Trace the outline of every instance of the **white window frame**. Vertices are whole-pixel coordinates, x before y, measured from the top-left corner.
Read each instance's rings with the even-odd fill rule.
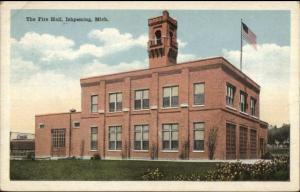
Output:
[[[247,94],[246,93],[241,91],[240,94],[240,112],[245,113],[246,113],[247,109]]]
[[[93,126],[91,127],[90,128],[90,151],[97,151],[98,149],[98,127],[94,126]],[[96,141],[95,139],[96,144],[96,148],[92,148],[93,137],[93,133],[94,134],[96,135]],[[93,129],[96,128],[96,133],[94,133],[92,132],[92,128]]]
[[[193,125],[193,151],[196,152],[204,152],[205,150],[205,123],[203,122],[194,122]],[[203,144],[203,149],[195,149],[195,140],[196,142],[195,137],[196,131],[202,131],[203,133],[203,140],[204,146]],[[203,128],[198,128],[196,129],[195,125],[197,124],[203,124]],[[199,141],[201,141],[200,139]]]
[[[108,104],[109,105],[108,108],[110,109],[108,109],[110,113],[117,112],[121,112],[123,107],[123,96],[122,92],[111,92],[113,93],[109,93]],[[118,95],[121,95],[121,109],[117,110],[117,99]],[[111,102],[110,97],[111,99],[111,95],[115,95],[114,97],[114,101]],[[113,110],[111,110],[110,105],[112,103],[114,103],[114,107]]]
[[[177,85],[173,85],[175,86],[169,86],[163,87],[162,97],[163,95],[162,102],[162,107],[165,108],[175,108],[179,107],[179,86]],[[173,89],[176,88],[177,88],[177,96],[178,98],[177,105],[173,106],[172,105]],[[165,94],[164,96],[165,90],[165,89],[169,89],[170,96],[169,94],[168,98],[169,96],[169,104],[168,106],[164,106],[164,102]]]
[[[78,121],[73,121],[73,128],[80,128],[80,122]],[[74,125],[77,123],[79,123],[79,126]]]
[[[120,125],[110,125],[112,126],[108,126],[108,151],[121,151],[122,149],[122,126]],[[121,134],[121,149],[117,149],[118,135],[116,134]],[[110,129],[114,129],[115,138],[114,140],[110,140]],[[110,149],[110,142],[113,141],[114,141],[115,145],[114,144],[114,149]],[[120,131],[118,133],[117,128],[118,128],[120,127]]]
[[[98,95],[94,94],[96,95],[91,95],[90,100],[91,105],[89,106],[91,107],[90,112],[93,113],[97,113],[98,111],[98,99]],[[93,97],[96,97],[97,99],[96,100],[97,102],[95,103],[93,103]],[[93,108],[94,110],[93,106],[96,106],[96,110],[94,112]]]
[[[235,86],[234,86],[229,83],[227,83],[226,86],[226,105],[232,107],[234,106],[234,102],[235,90]],[[230,101],[232,102],[229,102]]]
[[[162,124],[162,151],[178,151],[179,147],[179,124],[177,123],[164,123],[166,124]],[[172,137],[174,132],[177,132],[177,146],[176,150],[175,147],[173,150],[172,143]],[[169,134],[169,146],[168,148],[164,148],[164,143],[163,145],[164,140],[164,136],[165,132]],[[166,125],[170,125],[169,130],[164,130],[164,126]],[[172,130],[172,129],[175,124],[177,126],[177,130]]]
[[[45,124],[43,123],[39,123],[38,125],[39,129],[44,129],[45,128]],[[42,126],[43,126],[43,127],[42,128]]]
[[[252,97],[250,99],[250,113],[252,116],[256,116],[256,99]]]
[[[140,90],[135,90],[134,93],[134,110],[142,110],[149,109],[150,107],[150,101],[149,97],[150,97],[149,93],[150,93],[149,89],[138,89]],[[141,104],[141,108],[139,109],[136,108],[135,102],[136,100],[140,100]],[[143,100],[146,100],[144,99],[148,99],[148,107],[145,108],[143,104]],[[140,99],[136,99],[136,96],[137,92],[142,92],[141,98]],[[148,91],[148,98],[144,98],[144,92],[147,91]]]
[[[194,98],[193,103],[195,106],[204,106],[205,102],[205,83],[203,82],[196,82],[198,83],[194,83],[193,86],[193,100]],[[199,86],[197,85],[202,85],[203,87],[203,94],[202,92],[203,96],[203,103],[196,103],[196,86]],[[197,95],[199,95],[198,93]]]
[[[134,128],[134,142],[133,147],[135,151],[148,151],[149,149],[149,125],[147,124],[143,124],[139,125],[135,125]],[[141,134],[140,144],[141,148],[140,149],[136,149],[135,146],[135,142],[137,142],[136,139],[136,133],[139,131],[136,131],[136,127],[137,127],[140,126],[141,128],[142,129],[138,132]],[[148,142],[148,149],[144,149],[143,146],[143,142],[146,141]],[[144,140],[144,133],[148,133],[148,136],[147,140]],[[145,130],[146,128],[147,126],[147,130]]]

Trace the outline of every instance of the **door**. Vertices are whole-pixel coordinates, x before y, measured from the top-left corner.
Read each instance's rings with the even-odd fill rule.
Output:
[[[235,125],[228,123],[226,125],[226,159],[236,159],[236,125]]]
[[[59,157],[66,156],[65,139],[65,129],[63,128],[59,129],[52,129],[51,132],[51,151],[52,156],[57,157]]]

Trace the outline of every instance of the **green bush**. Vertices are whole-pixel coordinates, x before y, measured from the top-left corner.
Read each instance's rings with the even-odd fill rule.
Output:
[[[101,160],[101,156],[98,154],[94,154],[91,158],[91,160]]]
[[[198,174],[193,174],[189,176],[180,174],[181,175],[178,175],[173,177],[173,180],[180,181],[201,181],[205,179],[200,175]]]
[[[29,160],[35,160],[35,154],[33,153],[29,153],[26,155],[26,159]]]
[[[147,169],[145,173],[144,173],[142,177],[144,181],[145,180],[149,181],[154,180],[163,180],[165,176],[158,168],[154,169]]]
[[[273,159],[273,155],[269,152],[268,152],[264,154],[263,154],[261,158],[263,159],[267,159],[272,160]]]
[[[289,156],[275,156],[273,160],[269,161],[261,160],[253,164],[243,164],[240,162],[231,162],[221,163],[217,164],[216,169],[208,171],[203,177],[199,175],[194,173],[189,176],[185,175],[177,175],[173,177],[174,180],[179,181],[234,181],[257,180],[289,180]]]

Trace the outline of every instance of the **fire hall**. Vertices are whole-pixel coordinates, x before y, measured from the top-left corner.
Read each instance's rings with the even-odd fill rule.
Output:
[[[148,19],[149,35],[148,47],[149,67],[145,69],[80,79],[81,91],[81,112],[72,111],[64,113],[35,115],[35,154],[37,158],[52,158],[69,157],[88,158],[97,155],[104,159],[208,159],[211,149],[209,144],[214,143],[213,159],[243,159],[260,158],[264,152],[267,139],[267,130],[268,124],[260,119],[260,86],[232,64],[222,57],[217,57],[191,61],[177,64],[178,47],[177,40],[177,21],[171,17],[166,10],[161,16]]]

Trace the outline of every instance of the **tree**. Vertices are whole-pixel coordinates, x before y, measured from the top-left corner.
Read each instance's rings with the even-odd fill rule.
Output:
[[[277,142],[282,143],[289,140],[290,136],[290,125],[288,124],[283,124],[282,126],[277,128],[277,126],[270,126],[270,129],[268,131],[268,144],[274,145],[276,140]]]
[[[210,129],[209,133],[209,137],[207,142],[208,150],[208,155],[210,160],[214,159],[214,155],[216,147],[217,136],[218,128],[217,128],[213,127],[215,128]]]

